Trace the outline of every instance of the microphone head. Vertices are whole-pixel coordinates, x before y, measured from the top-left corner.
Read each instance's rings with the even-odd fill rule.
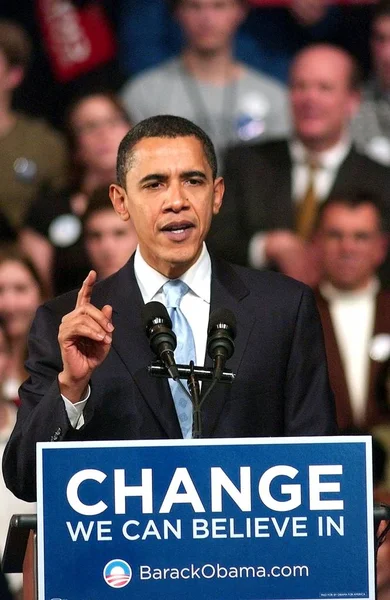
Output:
[[[208,334],[210,334],[215,328],[220,329],[230,329],[229,335],[234,339],[236,336],[236,319],[234,314],[229,309],[225,308],[218,308],[211,313],[209,320]]]
[[[151,332],[151,328],[158,323],[162,323],[168,327],[168,328],[172,328],[172,323],[166,308],[162,303],[155,301],[146,303],[143,307],[142,312],[142,319],[143,325],[147,333],[148,338]]]
[[[150,345],[155,354],[161,358],[164,362],[168,361],[174,363],[173,353],[177,344],[176,336],[172,329],[172,323],[166,308],[161,302],[152,301],[143,305],[142,315],[142,319],[146,334],[149,340]],[[166,356],[167,353],[171,353],[171,358]]]
[[[229,309],[223,308],[219,308],[212,312],[209,321],[207,345],[207,350],[209,355],[214,361],[218,356],[223,358],[224,361],[228,360],[234,353],[234,339],[236,335],[236,320],[234,315]]]

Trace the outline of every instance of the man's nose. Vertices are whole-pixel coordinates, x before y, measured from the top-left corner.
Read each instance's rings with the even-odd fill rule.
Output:
[[[187,195],[185,191],[181,185],[173,185],[169,188],[165,204],[165,208],[171,210],[175,212],[179,212],[188,205],[188,200]]]
[[[356,247],[356,240],[354,236],[352,235],[344,235],[341,240],[341,244],[342,250],[346,253],[348,253],[354,251]]]

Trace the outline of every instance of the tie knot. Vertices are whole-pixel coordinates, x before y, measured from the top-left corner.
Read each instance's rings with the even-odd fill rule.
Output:
[[[319,169],[320,167],[320,163],[318,157],[317,157],[313,155],[308,155],[306,158],[306,164],[309,171],[309,172],[313,173]]]
[[[180,307],[180,304],[183,297],[189,290],[188,284],[179,279],[174,279],[166,282],[163,287],[167,305],[167,308],[175,308]]]

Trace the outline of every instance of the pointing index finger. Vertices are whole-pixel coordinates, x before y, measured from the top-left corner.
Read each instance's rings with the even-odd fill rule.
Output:
[[[91,270],[85,279],[78,293],[76,305],[76,309],[89,303],[90,303],[93,288],[96,281],[97,275],[95,271]]]

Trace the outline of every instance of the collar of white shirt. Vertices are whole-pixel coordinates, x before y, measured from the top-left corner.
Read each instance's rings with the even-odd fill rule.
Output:
[[[334,170],[338,168],[345,159],[351,148],[352,143],[349,134],[344,134],[340,141],[331,148],[325,151],[316,154],[320,167],[327,170]],[[309,151],[299,139],[295,138],[289,142],[289,151],[293,163],[305,164],[307,163]]]
[[[179,278],[187,284],[192,292],[209,304],[211,295],[211,259],[205,244],[203,243],[202,250],[198,260]],[[156,295],[160,292],[162,287],[169,279],[150,266],[144,259],[141,254],[139,247],[137,247],[134,260],[134,266],[135,276],[141,292],[144,302],[146,303],[154,299]]]
[[[373,298],[378,294],[380,287],[380,283],[377,277],[373,277],[363,289],[352,291],[346,291],[335,288],[330,282],[325,281],[320,284],[319,288],[322,295],[325,298],[330,302],[337,300],[341,300],[348,301],[366,298]]]

